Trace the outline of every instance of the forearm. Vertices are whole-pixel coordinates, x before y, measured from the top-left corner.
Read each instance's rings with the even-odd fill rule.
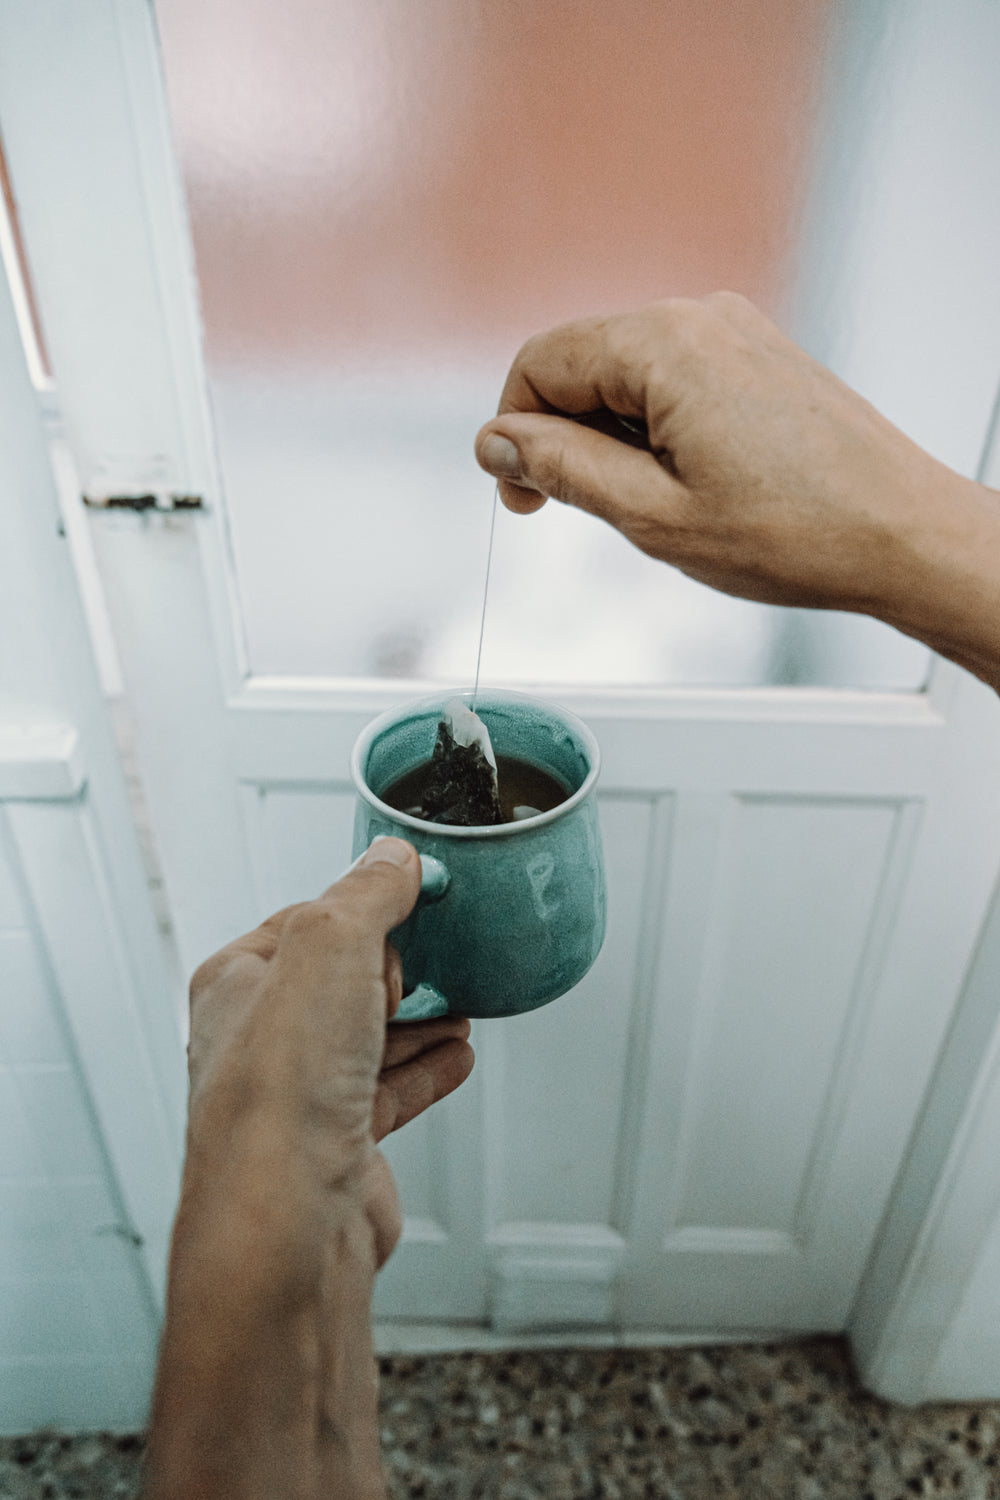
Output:
[[[166,1313],[147,1452],[145,1500],[381,1500],[386,1492],[379,1457],[376,1374],[369,1317],[374,1278],[399,1238],[403,1222],[391,1170],[374,1143],[376,1101],[384,1134],[457,1086],[472,1063],[460,1027],[405,1028],[393,1044],[386,1040],[386,1020],[398,1005],[403,983],[399,956],[385,939],[413,909],[420,878],[416,850],[399,839],[380,841],[319,899],[284,909],[207,960],[192,977],[187,1156],[171,1250]]]
[[[144,1500],[310,1500],[335,1494],[349,1500],[375,1500],[385,1494],[378,1448],[377,1387],[370,1327],[370,1302],[376,1266],[373,1235],[363,1211],[351,1195],[301,1184],[286,1170],[284,1181],[274,1181],[259,1167],[246,1181],[187,1177],[172,1245],[167,1310],[150,1430]]]
[[[887,598],[875,613],[906,633],[912,635],[1000,691],[1000,493],[933,464],[928,473],[928,503],[917,502],[915,520],[923,516],[925,521],[900,534],[896,568],[887,569]]]

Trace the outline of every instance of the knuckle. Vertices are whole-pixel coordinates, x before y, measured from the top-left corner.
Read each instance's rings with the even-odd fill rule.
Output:
[[[508,411],[530,410],[538,406],[536,386],[539,371],[545,368],[549,361],[554,340],[558,330],[550,330],[534,334],[519,349],[511,365],[497,414],[503,414]]]
[[[344,914],[339,904],[333,901],[314,901],[303,904],[291,910],[284,924],[283,937],[287,942],[294,944],[335,943],[343,937],[345,927]]]
[[[613,370],[627,368],[635,359],[638,347],[641,342],[641,325],[631,315],[604,319],[601,328],[601,344],[606,353],[604,362]]]
[[[524,342],[518,352],[513,363],[515,368],[530,367],[539,353],[545,348],[551,337],[551,332],[541,332],[533,335]]]
[[[640,317],[651,319],[666,330],[682,322],[692,309],[698,306],[693,299],[680,296],[668,296],[654,301],[641,310]]]
[[[666,370],[687,376],[692,374],[703,356],[706,344],[706,327],[712,320],[705,307],[693,299],[674,297],[653,304],[644,323],[646,337],[641,341],[642,376],[647,387],[656,384]]]
[[[671,314],[676,337],[682,338],[688,345],[695,346],[703,342],[706,331],[714,321],[711,307],[706,301],[690,298],[677,298],[671,309]]]
[[[541,448],[531,456],[530,478],[540,493],[558,500],[566,499],[567,479],[566,446],[561,440],[554,449]]]
[[[228,966],[229,960],[228,949],[223,949],[203,961],[197,968],[191,978],[189,986],[189,1000],[193,1004],[202,992],[210,988],[222,978]]]
[[[728,289],[719,289],[707,295],[704,300],[706,306],[713,310],[724,314],[729,313],[743,314],[753,305],[741,294]]]
[[[757,315],[753,305],[739,293],[724,290],[711,293],[702,298],[675,298],[661,304],[662,330],[670,349],[672,362],[690,375],[694,375],[732,346],[734,334],[739,338],[748,320]]]

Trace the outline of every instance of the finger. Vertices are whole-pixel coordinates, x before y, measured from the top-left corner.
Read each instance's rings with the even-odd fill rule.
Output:
[[[634,447],[563,417],[538,413],[515,413],[496,418],[482,429],[477,438],[477,455],[482,463],[490,457],[492,440],[499,436],[517,455],[508,478],[518,481],[512,509],[528,509],[521,502],[521,492],[546,495],[594,515],[615,526],[636,545],[655,556],[664,557],[665,528],[680,517],[688,493],[652,452]],[[501,484],[501,497],[506,505],[509,497]]]
[[[397,1244],[402,1234],[403,1224],[402,1212],[394,1177],[388,1162],[381,1152],[374,1151],[366,1180],[365,1212],[373,1231],[376,1269],[381,1270]]]
[[[594,318],[563,324],[530,340],[521,348],[509,371],[498,407],[498,416],[530,412],[542,415],[581,415],[605,408],[626,417],[646,419],[645,393],[630,360],[619,352],[630,340],[620,335],[629,323],[628,315],[610,319]],[[508,509],[525,515],[539,509],[554,490],[545,486],[547,481],[524,466],[509,428],[492,423],[483,428],[476,440],[476,458],[484,469],[498,479],[501,500]]]
[[[471,1031],[471,1023],[464,1017],[448,1015],[427,1020],[410,1022],[401,1022],[387,1029],[382,1065],[384,1071],[409,1061],[445,1041],[454,1040],[467,1041]]]
[[[581,415],[604,407],[626,417],[646,419],[646,379],[650,354],[654,351],[660,364],[671,315],[686,304],[666,301],[632,313],[578,320],[562,324],[529,340],[518,353],[507,376],[498,407],[498,415],[514,412]]]
[[[387,998],[386,1017],[391,1019],[396,1013],[402,1000],[403,988],[402,962],[399,953],[392,944],[386,943],[385,948],[384,980]]]
[[[376,1141],[410,1121],[440,1099],[454,1091],[470,1075],[474,1062],[474,1052],[465,1040],[450,1040],[421,1053],[419,1057],[382,1072],[378,1082],[372,1120],[372,1131]]]
[[[311,903],[301,902],[282,909],[266,918],[258,927],[237,938],[203,962],[192,979],[192,988],[199,988],[214,979],[234,961],[241,961],[248,955],[268,960],[274,956],[284,929],[290,918],[308,908]],[[399,864],[404,868],[412,868],[415,854],[411,846],[398,839],[378,839],[347,874],[362,865],[384,862]],[[325,899],[341,888],[346,875],[326,890],[320,900]],[[415,893],[409,906],[398,919],[391,922],[390,926],[398,925],[408,913],[416,898]],[[392,851],[399,845],[401,852],[396,856]]]
[[[476,458],[482,468],[498,481],[498,493],[504,506],[515,513],[529,514],[541,508],[546,503],[547,495],[521,483],[523,464],[517,448],[513,442],[488,423],[478,434],[475,443]]]
[[[330,1009],[330,1023],[336,1015],[338,1033],[346,1042],[376,1021],[384,1027],[387,1001],[386,935],[404,920],[416,902],[420,884],[420,864],[414,847],[397,838],[378,839],[345,875],[316,900],[291,910],[284,922],[275,959],[275,991],[289,996],[336,995],[338,1004]]]
[[[669,473],[674,469],[669,436],[675,406],[697,386],[700,369],[714,366],[733,342],[733,334],[756,328],[761,316],[745,300],[730,294],[718,294],[702,299],[666,298],[632,312],[565,323],[526,342],[510,368],[498,408],[498,419],[521,415],[590,417],[593,413],[609,412],[645,428],[654,452]],[[516,444],[517,429],[496,419],[482,430],[476,443],[479,463],[498,478],[501,497],[508,508],[524,513],[538,509],[545,496],[556,492],[524,462],[519,468],[511,443]]]
[[[367,917],[383,928],[383,935],[402,922],[412,909],[419,893],[421,874],[419,859],[413,846],[400,838],[379,836],[340,879],[319,898],[321,902],[347,900],[363,908]]]

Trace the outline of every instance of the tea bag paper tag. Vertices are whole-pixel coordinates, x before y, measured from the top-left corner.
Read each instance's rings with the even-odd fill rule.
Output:
[[[459,697],[454,697],[444,707],[443,718],[455,743],[465,748],[478,745],[489,765],[496,771],[497,764],[487,727],[475,712]]]

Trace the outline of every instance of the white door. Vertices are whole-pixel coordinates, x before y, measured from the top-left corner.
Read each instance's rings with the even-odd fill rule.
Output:
[[[381,1279],[379,1309],[384,1319],[708,1332],[843,1328],[945,1031],[1000,862],[999,712],[992,693],[940,662],[924,690],[604,688],[556,680],[545,689],[588,719],[603,747],[601,802],[610,895],[610,933],[598,965],[570,998],[530,1016],[477,1027],[478,1070],[469,1086],[388,1144],[407,1213],[405,1240]],[[352,806],[347,752],[366,719],[421,685],[259,668],[216,457],[204,372],[192,260],[149,7],[139,0],[50,1],[34,7],[0,3],[0,123],[67,429],[87,494],[159,494],[161,510],[90,509],[78,547],[94,549],[135,733],[136,752],[185,969],[277,906],[317,893],[348,863]],[[370,539],[349,565],[376,578]],[[305,530],[291,538],[305,569],[313,543]],[[201,497],[200,509],[170,508],[169,495]],[[383,525],[383,548],[407,542]],[[346,527],[356,496],[340,497]]]

